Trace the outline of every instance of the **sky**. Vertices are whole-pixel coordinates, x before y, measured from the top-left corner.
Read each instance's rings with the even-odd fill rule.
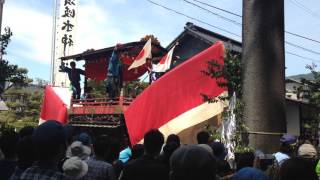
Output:
[[[165,47],[181,33],[186,23],[190,22],[207,29],[226,36],[236,40],[241,41],[241,25],[226,20],[222,17],[226,17],[235,21],[241,23],[241,18],[209,7],[200,5],[219,15],[214,15],[187,3],[182,0],[151,0],[157,3],[161,4],[212,25],[207,25],[174,13],[151,3],[146,0],[79,0],[78,14],[76,27],[76,38],[74,41],[75,48],[74,53],[80,53],[88,49],[97,49],[112,46],[118,43],[123,43],[137,41],[142,37],[148,34],[153,34],[160,40],[161,45]],[[49,80],[50,76],[50,70],[53,18],[53,0],[6,0],[4,6],[2,28],[9,26],[13,33],[12,39],[7,50],[8,54],[5,58],[10,62],[29,69],[29,77]],[[320,41],[320,0],[285,0],[285,29],[290,32],[304,36],[315,40]],[[314,63],[320,66],[320,44],[290,35],[286,33],[285,40],[300,46],[301,48],[294,47],[290,45],[285,45],[286,55],[286,76],[307,73],[309,71],[304,67],[308,64]],[[242,0],[199,0],[237,14],[242,14]],[[213,27],[214,26],[233,32],[234,34],[227,33]],[[290,53],[305,57],[310,59],[302,58],[295,56]],[[309,52],[302,49],[304,48],[315,52]],[[198,3],[192,0],[188,0],[194,3]]]

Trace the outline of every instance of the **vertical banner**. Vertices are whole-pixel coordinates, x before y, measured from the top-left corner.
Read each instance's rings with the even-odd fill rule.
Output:
[[[52,53],[54,53],[52,59],[53,60],[52,67],[53,68],[52,73],[52,84],[55,86],[60,86],[65,87],[69,85],[69,81],[67,76],[64,72],[59,72],[59,67],[61,63],[60,57],[71,55],[73,51],[75,44],[75,38],[77,22],[78,4],[78,0],[56,0],[55,12],[54,43],[54,48]]]

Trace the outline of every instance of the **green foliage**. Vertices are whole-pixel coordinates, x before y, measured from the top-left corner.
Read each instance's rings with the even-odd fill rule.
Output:
[[[87,82],[87,86],[92,88],[92,92],[91,93],[92,97],[97,98],[105,98],[106,96],[106,82],[104,81],[98,81],[92,80],[88,80]]]
[[[216,140],[221,140],[221,135],[218,131],[218,128],[214,127],[213,127],[208,123],[206,123],[204,127],[204,131],[208,132],[213,141]]]
[[[232,52],[226,52],[226,55],[224,59],[224,64],[220,64],[218,61],[214,60],[208,61],[208,66],[206,70],[202,71],[205,75],[209,76],[212,78],[216,79],[217,83],[219,86],[228,90],[228,94],[227,97],[220,97],[220,100],[229,100],[232,96],[233,92],[235,92],[237,96],[237,97],[241,99],[243,93],[242,90],[242,64],[240,55],[231,53]],[[206,95],[202,94],[203,97],[205,101],[216,101]]]
[[[25,126],[29,125],[36,126],[38,122],[39,118],[43,92],[42,90],[31,91],[21,87],[11,87],[11,88],[4,93],[3,92],[3,97],[7,98],[6,104],[10,110],[6,111],[0,112],[0,122],[5,123],[9,126],[11,126],[17,129],[19,129]]]
[[[237,102],[234,111],[236,115],[236,132],[234,135],[233,139],[236,143],[236,147],[235,152],[247,152],[252,151],[252,148],[248,147],[247,144],[248,133],[248,129],[245,125],[243,118],[244,104],[242,100],[243,89],[242,87],[243,75],[242,77],[243,67],[240,55],[231,53],[227,51],[224,60],[224,64],[219,64],[217,60],[212,60],[208,62],[208,67],[205,71],[201,71],[206,75],[209,76],[217,81],[218,86],[228,90],[228,95],[226,96],[216,98],[212,98],[204,94],[202,94],[204,101],[212,102],[216,102],[219,100],[231,100],[233,94],[235,91],[237,98]],[[228,116],[230,112],[227,111],[222,114],[224,120]]]
[[[5,34],[1,35],[0,40],[2,45],[0,51],[1,55],[0,64],[0,96],[5,90],[5,84],[7,81],[10,85],[9,88],[13,85],[18,85],[22,86],[25,85],[31,81],[27,77],[28,70],[24,68],[20,68],[16,65],[10,64],[8,60],[3,59],[3,55],[7,54],[6,53],[6,49],[10,41],[10,39],[12,35],[10,28],[6,27],[5,30]]]
[[[310,70],[313,76],[312,80],[305,79],[303,78],[301,79],[302,85],[298,87],[296,87],[296,93],[303,98],[307,99],[309,102],[314,108],[309,108],[307,117],[308,121],[309,122],[304,122],[303,126],[304,128],[304,135],[317,135],[318,133],[319,128],[320,116],[318,108],[320,107],[320,72],[316,70],[317,66],[314,64],[310,65],[307,65],[306,68]]]

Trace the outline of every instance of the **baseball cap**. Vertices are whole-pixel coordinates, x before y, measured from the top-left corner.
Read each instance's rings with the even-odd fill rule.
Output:
[[[77,139],[79,141],[83,143],[84,145],[89,146],[93,143],[92,142],[91,137],[86,133],[84,132],[80,134],[79,135]]]
[[[295,144],[297,140],[298,139],[294,136],[289,134],[285,134],[280,138],[280,142],[288,144],[292,145],[290,144]]]

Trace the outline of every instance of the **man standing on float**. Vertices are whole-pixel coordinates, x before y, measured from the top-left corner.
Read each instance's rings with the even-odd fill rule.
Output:
[[[85,71],[81,69],[77,68],[76,69],[76,64],[73,60],[70,64],[71,68],[65,67],[64,63],[61,64],[60,68],[62,72],[66,72],[71,83],[71,88],[73,93],[72,94],[73,99],[80,99],[81,92],[80,81],[81,80],[80,75],[85,75]]]
[[[114,49],[108,63],[107,75],[106,90],[108,94],[108,97],[112,99],[119,95],[120,90],[122,83],[122,64],[120,61],[119,50],[120,44],[117,44]]]

